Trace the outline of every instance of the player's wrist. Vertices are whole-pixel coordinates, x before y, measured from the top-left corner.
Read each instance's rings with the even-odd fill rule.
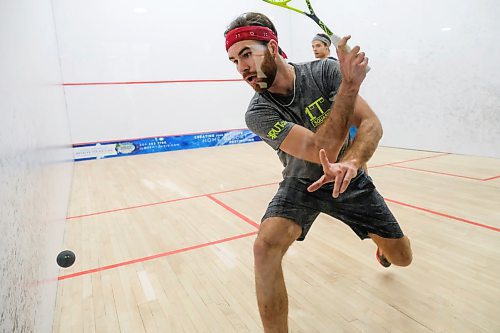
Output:
[[[345,158],[345,157],[341,159],[342,164],[343,163],[348,164],[353,167],[357,169],[360,169],[363,165],[364,163],[360,160],[354,157],[349,157]]]
[[[359,91],[359,85],[351,82],[342,82],[339,88],[337,95],[349,97],[356,97]]]

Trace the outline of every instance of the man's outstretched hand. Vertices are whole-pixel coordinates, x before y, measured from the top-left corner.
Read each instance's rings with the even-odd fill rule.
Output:
[[[358,89],[366,76],[368,64],[368,59],[364,52],[360,52],[360,47],[358,46],[353,47],[350,51],[347,51],[347,41],[352,37],[349,35],[342,38],[339,42],[336,50],[339,61],[342,74],[342,79],[345,83],[353,86]]]
[[[334,182],[334,187],[332,195],[335,199],[342,193],[346,190],[352,178],[356,177],[358,168],[354,164],[347,161],[336,163],[330,163],[325,150],[321,149],[319,153],[319,157],[323,168],[324,175],[319,179],[308,187],[307,191],[311,192],[315,191],[325,184],[327,183]]]

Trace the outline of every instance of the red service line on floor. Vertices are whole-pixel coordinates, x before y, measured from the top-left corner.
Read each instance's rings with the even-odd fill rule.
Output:
[[[383,198],[387,201],[390,202],[407,207],[408,207],[429,213],[450,219],[466,223],[484,228],[498,232],[500,232],[500,228],[495,227],[480,223],[469,220],[462,218],[442,213],[428,209],[409,204],[387,198]]]
[[[198,198],[220,194],[233,192],[256,188],[269,186],[278,184],[278,182],[272,182],[274,183],[269,183],[257,185],[250,186],[234,189],[215,192],[186,197],[167,200],[163,201],[132,206],[114,209],[103,211],[85,214],[80,215],[70,216],[65,219],[69,220],[83,218],[93,216],[110,213],[140,208],[170,203],[180,201]]]
[[[261,187],[278,184],[279,182],[270,183],[264,184],[245,187],[229,190],[220,191],[216,192],[188,197],[181,198],[163,201],[152,203],[144,204],[115,209],[97,212],[67,217],[68,220],[81,218],[115,212],[126,210],[146,207],[151,206],[164,204],[179,201],[191,199],[198,198],[205,196],[213,195],[256,188]],[[397,162],[393,162],[381,165],[369,166],[369,169],[374,168],[393,165],[398,164],[419,160],[433,158],[450,154],[448,153],[444,153],[440,154],[401,161]]]
[[[479,181],[487,181],[492,180],[498,178],[500,178],[500,176],[496,176],[488,178],[480,178],[474,177],[455,174],[436,171],[423,169],[416,168],[399,165],[391,164],[387,166],[406,169],[423,172],[443,175],[455,177],[460,178],[469,179]]]
[[[232,192],[278,184],[278,182],[270,183],[230,190],[217,192],[189,197],[174,199],[160,202],[129,207],[99,212],[76,216],[69,217],[66,219],[75,219],[115,212],[163,204],[180,201],[203,197],[207,197],[220,205],[239,217],[243,219],[248,223],[247,217],[235,211],[231,208],[213,197],[213,195]],[[391,202],[437,215],[444,217],[471,224],[491,230],[496,231],[500,231],[498,228],[484,224],[457,217],[423,208],[409,204],[386,198],[384,200]]]
[[[495,176],[488,178],[483,179],[483,181],[488,181],[496,179],[499,179],[500,177],[500,175],[496,176]]]
[[[256,235],[257,231],[247,233],[219,240],[196,245],[179,249],[161,253],[145,257],[105,266],[64,275],[58,277],[58,280],[62,280],[103,271],[115,268],[160,258],[205,247],[230,241],[251,236]],[[258,229],[260,225],[226,204],[214,197],[213,195],[218,194],[231,192],[244,189],[255,188],[264,186],[275,185],[276,183],[266,184],[225,191],[216,192],[212,194],[200,195],[192,197],[176,199],[162,202],[163,203],[178,201],[201,197],[205,196],[230,212],[244,221]],[[442,213],[428,209],[405,203],[391,199],[385,198],[386,201],[407,207],[419,210],[436,215],[450,219],[495,231],[500,232],[500,228],[498,228],[469,220]],[[149,205],[135,206],[135,208],[154,205],[149,203]],[[93,214],[88,214],[88,216]]]
[[[128,265],[146,261],[179,253],[189,251],[200,248],[233,240],[250,236],[257,234],[257,232],[251,232],[245,234],[231,237],[220,240],[197,245],[158,254],[142,258],[127,261],[102,267],[83,271],[61,276],[57,279],[61,280],[83,275],[89,274]],[[250,219],[211,195],[206,195],[206,197],[213,201],[227,210],[236,216],[254,227],[258,229],[260,225]]]
[[[210,195],[207,195],[207,197],[230,212],[249,224],[253,226],[258,229],[260,225],[237,211],[214,197]]]
[[[198,198],[207,196],[204,194],[200,194],[202,195],[199,195],[188,197],[179,198],[168,200],[157,202],[138,205],[120,208],[103,211],[85,214],[73,216],[70,216],[66,218],[67,220],[83,218],[92,216],[99,215],[121,211],[147,207],[151,206],[160,205],[168,203],[181,201]]]
[[[421,160],[428,159],[450,155],[450,153],[441,153],[439,154],[435,154],[435,155],[417,158],[406,160],[395,162],[388,163],[384,164],[371,166],[369,164],[368,167],[369,169],[374,168],[382,167],[387,166],[391,166],[404,163]]]
[[[229,82],[236,82],[245,81],[242,79],[202,79],[198,80],[172,80],[150,81],[133,81],[111,82],[96,82],[64,83],[61,85],[66,86],[87,86],[108,85],[126,85],[149,84],[161,84],[184,83],[206,83]]]
[[[179,249],[161,253],[145,257],[122,262],[114,264],[92,269],[82,271],[60,276],[59,275],[58,280],[63,280],[80,276],[108,270],[115,268],[143,262],[184,252],[185,252],[205,247],[213,245],[227,242],[251,236],[256,235],[257,231],[247,233],[222,239],[214,241],[196,245],[191,246]]]

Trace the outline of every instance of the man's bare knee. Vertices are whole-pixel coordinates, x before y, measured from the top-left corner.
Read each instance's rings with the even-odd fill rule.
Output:
[[[392,261],[395,265],[405,267],[410,265],[413,259],[412,252],[409,239],[406,236],[403,241],[405,242],[402,244],[398,244],[398,246],[392,251],[391,256]]]
[[[280,260],[286,252],[288,248],[299,236],[301,232],[301,228],[295,222],[282,218],[270,218],[263,222],[258,235],[254,243],[254,256],[256,265],[270,260],[271,261],[278,259]]]
[[[273,261],[277,259],[281,260],[284,255],[289,247],[291,243],[282,239],[275,239],[278,237],[266,237],[266,235],[258,235],[254,243],[253,251],[256,264],[258,264],[267,261]]]
[[[398,266],[404,267],[409,266],[412,262],[412,254],[411,250],[404,250],[396,253],[392,255],[391,260],[392,258],[392,263]]]
[[[273,243],[268,241],[263,237],[257,237],[254,243],[253,251],[254,251],[255,264],[258,265],[266,262],[267,261],[279,258],[281,259],[289,246],[280,245],[279,243]]]
[[[409,238],[406,235],[402,238],[396,239],[392,239],[384,238],[380,236],[373,234],[369,234],[372,239],[381,250],[383,254],[387,257],[392,264],[399,266],[405,267],[410,265],[412,261],[412,251]]]

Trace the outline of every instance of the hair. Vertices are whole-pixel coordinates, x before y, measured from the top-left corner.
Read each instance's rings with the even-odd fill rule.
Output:
[[[254,12],[248,12],[242,14],[232,21],[228,26],[224,34],[225,37],[231,30],[241,27],[250,26],[259,26],[266,27],[273,31],[277,38],[278,36],[277,30],[274,25],[270,19],[265,15],[260,13]],[[278,45],[278,50],[281,55],[284,53]],[[269,42],[261,41],[264,46]]]
[[[331,46],[331,40],[329,36],[327,34],[323,33],[320,33],[316,34],[315,38],[312,39],[314,40],[318,40],[322,42],[327,46],[329,46],[329,45],[325,43],[320,39],[316,39],[316,37],[322,37],[320,38],[325,39],[329,41],[329,42]]]
[[[259,26],[266,27],[272,30],[277,37],[278,35],[276,29],[274,25],[268,17],[263,14],[254,12],[247,12],[249,13],[244,13],[239,16],[230,23],[223,35],[226,36],[228,32],[236,28],[247,26]]]

